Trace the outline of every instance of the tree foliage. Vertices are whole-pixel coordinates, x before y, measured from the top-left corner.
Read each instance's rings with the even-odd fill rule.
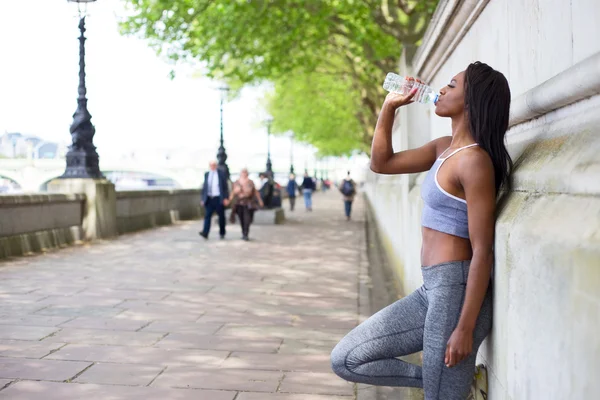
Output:
[[[174,60],[193,59],[203,62],[208,76],[225,81],[235,87],[267,81],[274,82],[274,91],[268,95],[267,108],[275,119],[274,130],[281,132],[292,130],[298,139],[314,144],[323,155],[348,153],[355,150],[367,151],[383,93],[380,85],[386,73],[397,69],[398,57],[403,46],[415,46],[422,36],[438,0],[123,0],[129,5],[130,14],[123,23],[124,33],[138,34],[147,39],[158,52]]]

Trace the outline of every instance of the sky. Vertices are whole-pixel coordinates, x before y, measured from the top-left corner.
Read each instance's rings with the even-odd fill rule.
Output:
[[[166,155],[194,160],[213,158],[219,145],[219,83],[197,76],[198,69],[187,64],[175,67],[176,77],[173,81],[168,76],[173,66],[157,56],[143,39],[120,36],[117,19],[125,14],[120,0],[100,0],[88,6],[86,53],[88,108],[97,131],[94,140],[101,158],[146,157],[162,157]],[[77,103],[79,41],[77,5],[63,0],[0,0],[0,132],[18,132],[38,136],[46,140],[70,144],[69,128]],[[267,138],[266,129],[259,124],[266,114],[258,103],[266,87],[243,89],[240,97],[224,106],[224,134],[230,165],[245,166],[263,165],[266,158]],[[275,169],[289,168],[290,141],[285,137],[272,138],[271,149]],[[294,153],[297,169],[312,165],[314,149],[296,144]]]

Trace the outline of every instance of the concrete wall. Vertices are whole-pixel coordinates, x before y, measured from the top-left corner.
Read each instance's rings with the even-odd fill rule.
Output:
[[[187,220],[200,218],[203,210],[201,206],[200,190],[159,190],[157,191],[127,191],[117,192],[117,227],[120,234],[158,226],[171,224],[180,220]]]
[[[76,195],[54,194],[50,195],[34,195],[0,196],[0,259],[12,256],[17,256],[65,246],[81,240],[83,236],[81,228],[85,195]]]
[[[600,44],[599,38],[600,1],[531,0],[524,2],[514,0],[472,1],[442,0],[422,45],[412,62],[402,64],[400,73],[413,73],[440,88],[475,59],[485,62],[506,74],[512,89],[511,128],[507,135],[509,150],[516,163],[513,191],[500,203],[496,230],[494,284],[494,330],[480,350],[479,359],[490,367],[490,399],[572,399],[600,397],[600,334],[600,150]],[[420,186],[424,175],[387,177],[371,174],[366,189],[388,258],[405,294],[420,286],[421,207]],[[426,106],[416,104],[399,110],[394,133],[395,151],[410,148],[451,132],[449,120],[439,118]]]

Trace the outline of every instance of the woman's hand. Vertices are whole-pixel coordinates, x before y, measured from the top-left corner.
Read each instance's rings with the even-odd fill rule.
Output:
[[[230,199],[224,199],[223,201],[223,205],[227,207],[230,203]]]
[[[445,363],[448,368],[455,366],[471,354],[473,345],[473,330],[464,330],[460,328],[456,328],[448,341],[445,356]]]
[[[259,200],[259,206],[260,208],[264,208],[264,204],[262,200]]]
[[[398,108],[407,104],[411,104],[414,96],[418,89],[414,88],[406,95],[391,92],[387,94],[384,104],[390,105],[394,110]]]

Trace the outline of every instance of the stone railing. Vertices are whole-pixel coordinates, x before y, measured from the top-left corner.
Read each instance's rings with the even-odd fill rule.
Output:
[[[199,190],[171,190],[115,192],[112,184],[101,181],[79,182],[85,180],[66,180],[60,183],[64,187],[81,192],[81,194],[63,194],[59,193],[27,195],[0,195],[0,259],[15,256],[30,254],[67,246],[74,243],[97,239],[114,237],[118,234],[122,234],[174,223],[181,220],[199,219],[203,214]]]
[[[203,212],[201,205],[199,190],[158,190],[154,191],[124,191],[116,193],[117,202],[116,207],[117,230],[119,234],[136,231],[163,225],[168,225],[180,220],[188,220],[200,218]]]
[[[42,194],[38,195],[0,195],[0,258],[30,254],[53,248],[62,247],[83,240],[82,228],[84,195],[76,194]]]

